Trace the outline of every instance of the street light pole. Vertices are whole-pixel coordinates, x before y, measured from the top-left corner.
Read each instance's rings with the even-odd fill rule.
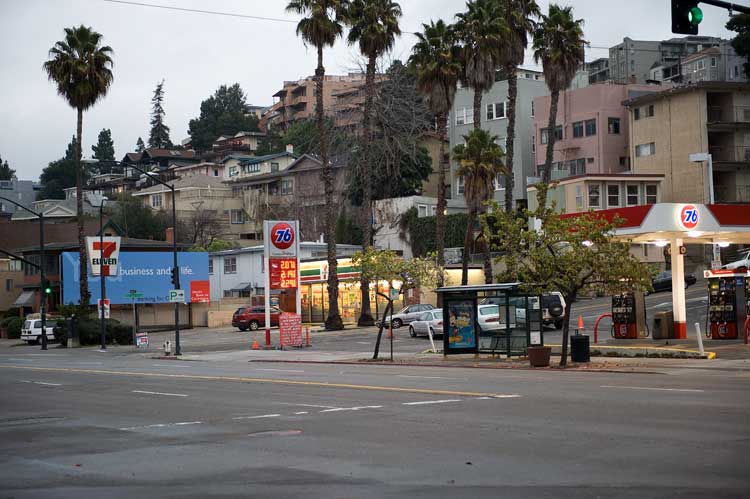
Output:
[[[41,344],[41,350],[47,350],[46,319],[46,307],[47,293],[45,248],[44,235],[44,218],[42,212],[37,212],[13,200],[0,196],[1,199],[11,203],[20,208],[25,210],[39,218],[40,259],[40,313],[42,325]]]
[[[99,208],[100,222],[100,256],[99,260],[100,278],[100,304],[99,308],[100,320],[100,326],[101,348],[102,351],[106,350],[106,338],[105,315],[104,310],[106,293],[105,276],[103,261],[104,255],[103,232],[103,207],[106,199],[102,198]]]
[[[712,162],[712,154],[708,153],[694,153],[689,155],[689,160],[694,163],[699,163],[706,162],[707,166],[706,173],[707,179],[706,183],[708,188],[708,198],[709,204],[715,204],[715,199]],[[720,263],[721,258],[720,249],[718,245],[714,243],[712,246],[712,263],[716,262]]]

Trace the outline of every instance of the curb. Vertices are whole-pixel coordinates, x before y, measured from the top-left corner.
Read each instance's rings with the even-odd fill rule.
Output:
[[[641,357],[648,358],[660,358],[695,359],[703,359],[714,360],[717,356],[716,352],[705,351],[703,356],[698,350],[675,348],[667,348],[643,346],[601,346],[597,345],[590,345],[590,351],[592,355],[615,358],[619,357],[626,358],[637,358]],[[640,350],[644,352],[642,355],[611,355],[612,353],[617,354],[619,350]],[[556,344],[547,344],[546,346],[557,348],[562,348],[562,345]],[[662,353],[670,353],[679,355],[662,355]]]

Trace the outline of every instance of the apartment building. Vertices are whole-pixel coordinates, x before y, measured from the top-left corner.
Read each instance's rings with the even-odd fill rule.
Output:
[[[599,58],[585,64],[585,69],[588,71],[589,84],[601,83],[610,80],[609,65],[609,58]]]
[[[711,47],[697,52],[682,59],[677,63],[665,66],[661,65],[653,67],[650,71],[650,79],[666,82],[694,83],[700,81],[717,81],[744,82],[748,81],[743,70],[743,64],[748,60],[738,55],[732,46],[730,42],[723,42],[719,45]]]
[[[513,195],[514,199],[522,199],[526,197],[527,177],[535,176],[534,147],[534,99],[549,93],[541,72],[519,69],[518,74],[518,87],[516,105],[516,118],[513,168],[515,183]],[[507,134],[507,109],[508,89],[507,80],[495,82],[491,89],[483,95],[481,123],[483,129],[498,137],[497,141],[505,150]],[[473,101],[474,90],[461,87],[456,93],[449,119],[449,129],[450,151],[457,145],[465,142],[463,137],[472,131],[474,122]],[[464,188],[463,179],[455,174],[458,166],[455,162],[451,162],[451,170],[447,180],[450,184],[451,197],[463,198]],[[495,184],[495,199],[499,201],[504,199],[504,179],[499,177]]]
[[[664,174],[661,201],[709,203],[709,190],[705,164],[690,162],[690,153],[710,153],[712,157],[715,201],[719,203],[750,202],[750,83],[739,83],[703,81],[629,99],[625,104],[629,110],[630,150],[633,174]]]
[[[629,170],[628,125],[628,113],[622,102],[632,97],[659,91],[661,87],[657,85],[631,85],[611,83],[604,83],[561,92],[558,103],[556,134],[553,154],[552,179],[556,180],[575,175],[623,173]],[[547,95],[534,98],[534,152],[536,168],[535,176],[540,177],[545,162],[547,145],[549,137],[548,124],[551,97]]]
[[[5,258],[0,258],[0,312],[6,312],[14,307],[14,303],[22,291],[21,285],[24,275],[22,261]]]
[[[11,180],[4,180],[0,181],[0,196],[11,199],[21,205],[30,207],[32,203],[36,200],[36,195],[41,189],[41,185],[32,181],[25,181],[17,180],[15,177]],[[23,210],[12,203],[0,199],[0,216],[12,216],[16,211]]]

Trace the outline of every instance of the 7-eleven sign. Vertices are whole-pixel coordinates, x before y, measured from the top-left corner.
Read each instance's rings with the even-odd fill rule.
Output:
[[[86,240],[88,257],[92,275],[97,276],[101,275],[108,276],[116,276],[118,272],[119,262],[119,253],[121,242],[121,237],[105,237],[100,241],[100,237],[87,237]]]

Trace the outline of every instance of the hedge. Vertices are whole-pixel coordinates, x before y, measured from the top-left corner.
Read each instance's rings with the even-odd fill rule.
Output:
[[[21,330],[24,323],[24,319],[17,317],[9,317],[0,321],[0,328],[5,328],[8,332],[8,338],[13,339],[19,339],[21,335]]]
[[[132,344],[132,327],[124,325],[113,319],[106,319],[105,324],[106,340],[108,344],[128,345]],[[78,320],[77,324],[79,340],[81,345],[97,345],[101,343],[100,321],[97,319],[84,318]],[[62,343],[63,341],[67,340],[67,325],[64,320],[59,320],[55,329],[55,338]]]
[[[403,235],[408,234],[413,254],[420,257],[436,251],[436,216],[418,217],[416,208],[413,207],[402,215],[400,227]],[[446,217],[445,248],[463,248],[467,224],[468,215],[464,213],[448,214]]]

